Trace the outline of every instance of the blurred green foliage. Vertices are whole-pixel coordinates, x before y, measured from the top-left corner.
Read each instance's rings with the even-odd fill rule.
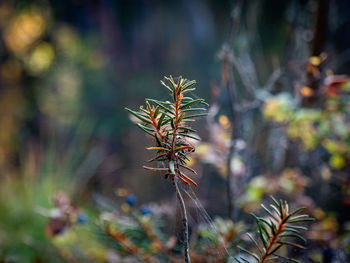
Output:
[[[349,101],[349,90],[350,84],[346,76],[330,76],[325,81],[326,85],[323,88],[324,96],[324,100],[320,108],[306,108],[298,107],[296,102],[289,94],[280,94],[266,100],[264,107],[264,114],[266,118],[285,125],[287,134],[293,140],[299,139],[306,150],[312,150],[321,145],[330,154],[329,163],[332,168],[337,169],[341,169],[345,167],[350,156],[349,117],[348,111],[350,106]],[[307,87],[302,88],[307,90]]]

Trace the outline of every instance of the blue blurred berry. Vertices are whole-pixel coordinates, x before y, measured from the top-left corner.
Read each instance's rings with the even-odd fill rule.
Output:
[[[130,206],[133,206],[136,202],[136,196],[132,194],[129,194],[131,195],[127,195],[125,198],[125,202]]]
[[[87,218],[88,219],[86,214],[84,213],[79,213],[77,219],[77,223],[79,223],[83,224],[87,222]]]
[[[152,212],[150,208],[146,205],[142,205],[140,208],[140,211],[142,215],[150,215]]]

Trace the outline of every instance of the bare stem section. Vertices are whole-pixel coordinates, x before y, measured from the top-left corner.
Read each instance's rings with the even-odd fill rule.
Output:
[[[182,214],[183,231],[184,247],[184,251],[185,261],[186,263],[190,263],[189,246],[189,233],[188,224],[187,213],[185,203],[181,193],[178,187],[176,180],[174,178],[173,182],[177,197],[179,201]]]

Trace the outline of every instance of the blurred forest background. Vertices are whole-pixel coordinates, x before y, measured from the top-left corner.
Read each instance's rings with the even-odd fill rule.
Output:
[[[197,81],[195,93],[210,104],[208,116],[195,123],[200,140],[189,164],[198,170],[198,187],[188,191],[187,204],[189,208],[193,262],[216,262],[217,256],[205,254],[203,247],[216,248],[224,247],[221,257],[228,262],[239,252],[236,245],[247,240],[245,232],[251,228],[250,212],[260,213],[260,202],[266,202],[270,194],[287,200],[292,207],[305,206],[309,214],[316,219],[305,234],[308,241],[306,250],[291,250],[282,252],[297,257],[303,262],[349,262],[350,240],[350,81],[350,2],[346,0],[291,0],[213,1],[209,0],[169,1],[143,0],[98,1],[0,0],[0,262],[179,262],[172,257],[181,258],[181,238],[175,193],[169,183],[159,176],[142,169],[142,164],[151,157],[143,150],[153,142],[134,126],[124,107],[135,108],[144,103],[144,98],[168,99],[166,91],[158,82],[165,76],[183,76]],[[113,235],[104,228],[107,221],[117,225],[121,235]]]

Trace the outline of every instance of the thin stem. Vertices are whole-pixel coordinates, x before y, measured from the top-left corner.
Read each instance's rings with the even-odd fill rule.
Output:
[[[176,178],[173,178],[173,182],[174,186],[177,196],[178,200],[179,200],[182,213],[183,230],[184,248],[185,261],[186,263],[190,263],[189,246],[189,235],[188,224],[187,213],[184,201],[181,193],[179,190],[176,180]]]
[[[235,85],[231,71],[231,64],[229,58],[229,50],[225,57],[224,55],[223,62],[223,68],[222,70],[227,72],[228,77],[225,84],[223,83],[226,87],[228,94],[231,113],[232,125],[233,126],[231,131],[230,140],[231,146],[230,144],[229,152],[227,158],[227,187],[228,209],[228,217],[232,219],[234,218],[232,216],[234,208],[234,193],[232,188],[234,183],[234,178],[232,174],[231,161],[235,151],[234,143],[237,138],[238,128],[238,113],[234,110],[235,100],[236,102],[234,91]]]
[[[284,227],[284,223],[285,224],[282,219],[281,219],[276,230],[276,234],[271,237],[269,241],[265,252],[261,258],[262,259],[258,262],[260,263],[264,263],[270,255],[269,254],[271,251],[273,247],[276,243],[277,242],[280,235],[283,231]]]
[[[180,96],[177,96],[175,101],[174,102],[174,125],[175,125],[172,137],[171,150],[171,154],[170,154],[172,159],[175,160],[175,146],[176,138],[178,130],[179,124],[178,120],[181,113],[180,107],[182,98],[181,93]],[[175,90],[176,94],[179,87],[180,89],[179,84],[178,84]]]
[[[231,144],[227,158],[227,182],[226,186],[228,203],[228,216],[230,219],[234,219],[233,212],[235,208],[234,205],[234,193],[232,188],[234,184],[234,178],[232,174],[231,164],[231,160],[233,156],[235,151],[234,142],[237,138],[238,128],[238,114],[235,110],[236,99],[235,92],[235,84],[232,72],[232,60],[233,54],[230,49],[233,43],[233,39],[239,25],[242,3],[242,1],[238,1],[237,5],[234,11],[231,16],[231,23],[228,41],[227,49],[223,50],[222,65],[222,85],[226,87],[228,93],[231,115],[233,127],[232,128],[230,139]]]

